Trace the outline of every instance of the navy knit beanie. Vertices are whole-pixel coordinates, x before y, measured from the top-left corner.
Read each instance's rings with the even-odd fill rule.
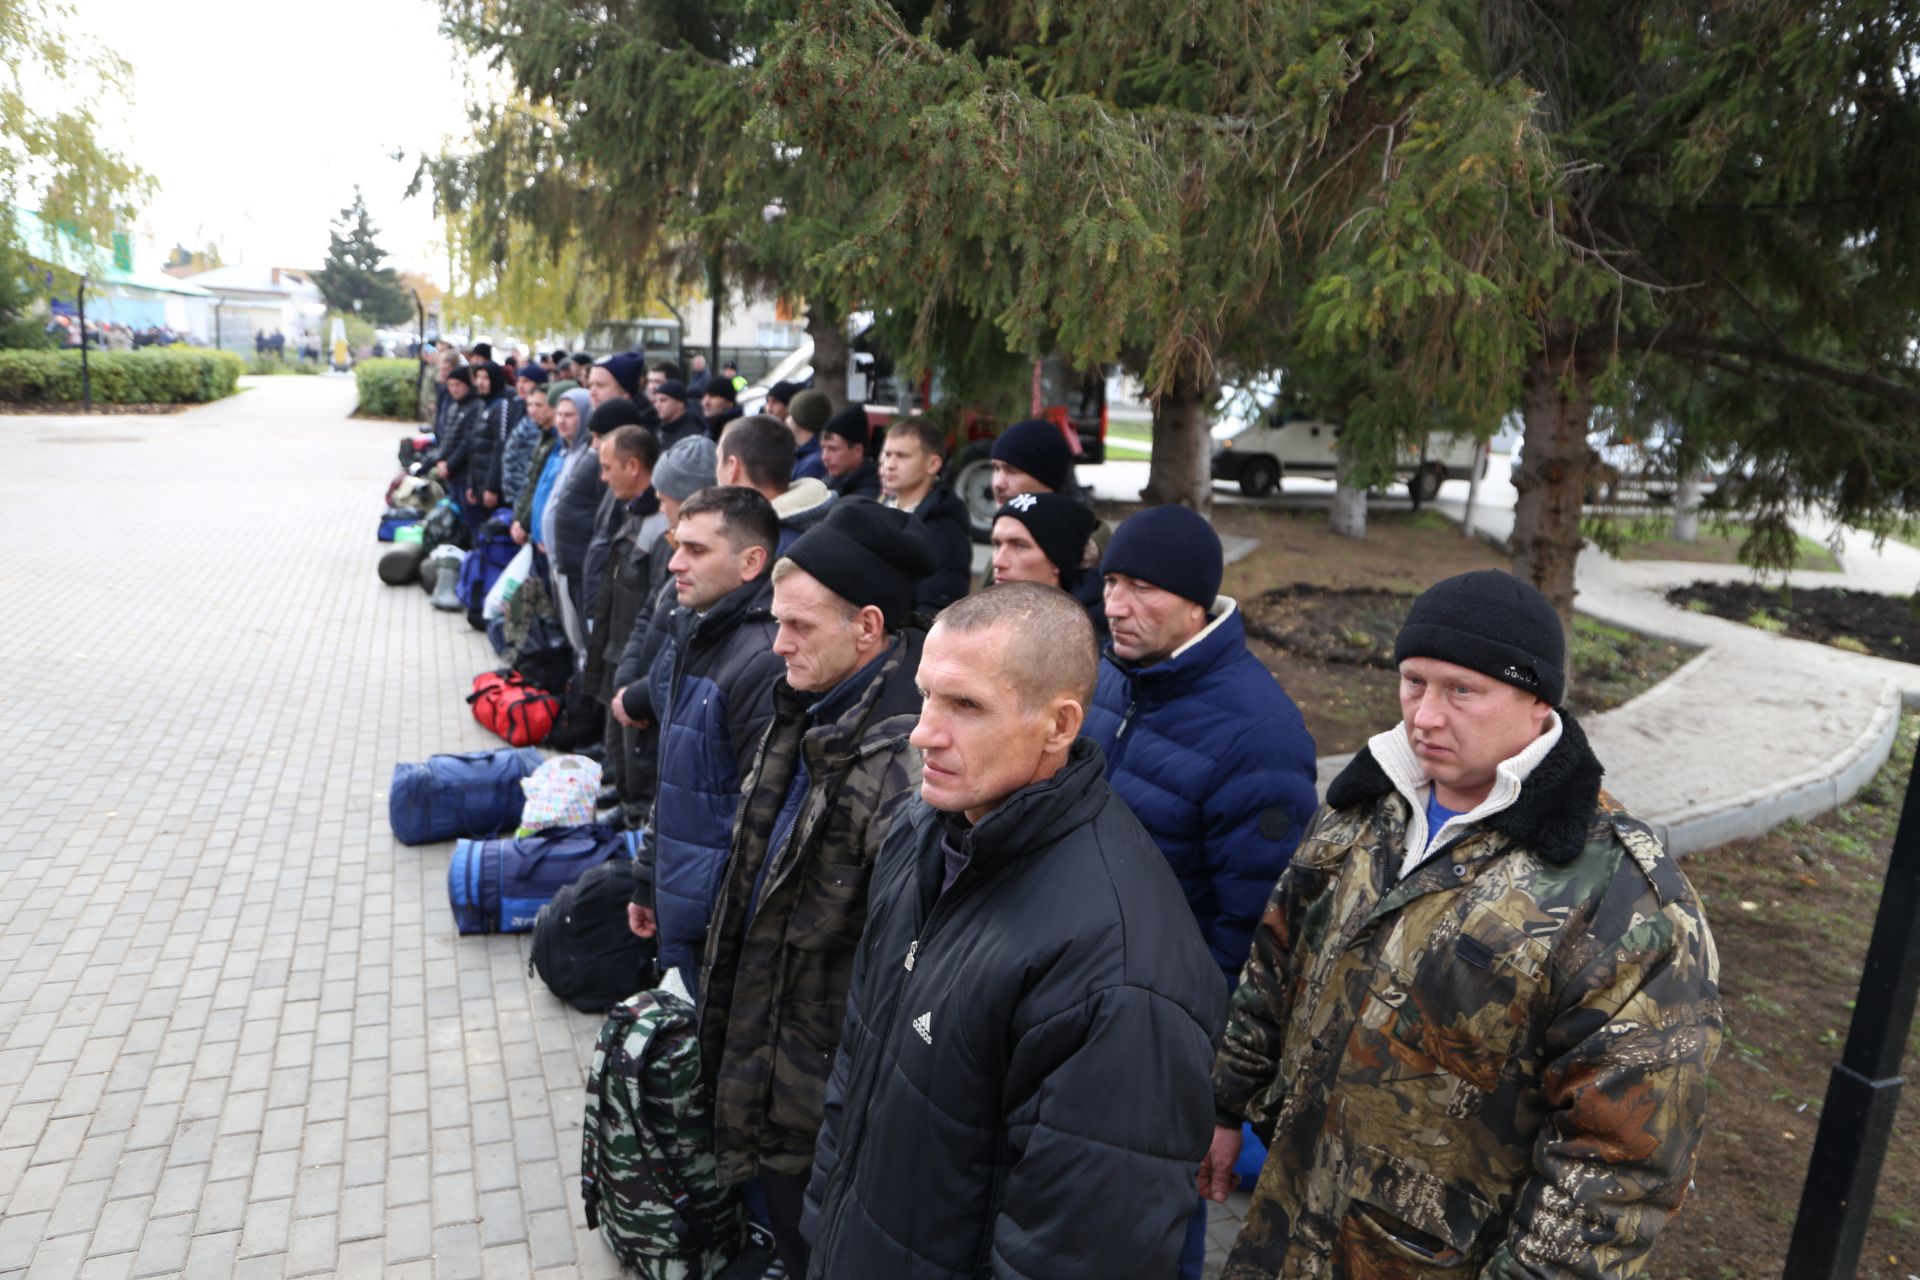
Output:
[[[1032,476],[1051,491],[1062,491],[1070,484],[1073,465],[1073,452],[1060,427],[1042,419],[1028,419],[1016,423],[1006,429],[994,442],[990,458],[1016,468]]]
[[[1565,691],[1565,639],[1559,616],[1545,596],[1532,585],[1503,571],[1490,569],[1456,575],[1431,586],[1413,603],[1395,641],[1394,662],[1413,657],[1433,658],[1465,667],[1528,692],[1558,707]]]
[[[548,381],[549,375],[545,368],[536,363],[530,362],[517,370],[517,377],[530,381],[538,385],[543,385]]]
[[[785,556],[855,608],[870,605],[880,608],[887,631],[897,631],[912,610],[918,584],[938,568],[932,541],[922,522],[908,513],[863,499],[835,500],[824,518],[794,541]]]
[[[1190,508],[1172,505],[1147,508],[1124,520],[1114,533],[1101,563],[1101,572],[1135,578],[1210,608],[1218,595],[1224,571],[1223,544],[1208,521]]]
[[[632,353],[623,353],[606,357],[598,362],[600,366],[606,368],[629,396],[636,394],[645,373],[643,357]]]
[[[677,379],[666,379],[655,389],[655,393],[684,403],[688,401],[689,395],[685,383]]]

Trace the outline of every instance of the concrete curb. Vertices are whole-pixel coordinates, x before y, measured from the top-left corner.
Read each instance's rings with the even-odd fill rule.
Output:
[[[1891,753],[1904,701],[1890,685],[1883,685],[1874,717],[1842,754],[1799,775],[1763,786],[1734,797],[1664,815],[1640,814],[1676,857],[1765,833],[1788,821],[1816,817],[1851,799],[1875,774]]]

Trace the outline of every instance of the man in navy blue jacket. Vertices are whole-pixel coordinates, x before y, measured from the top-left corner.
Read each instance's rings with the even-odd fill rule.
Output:
[[[677,547],[669,564],[680,608],[676,617],[674,665],[668,707],[656,708],[661,724],[653,830],[636,868],[640,879],[628,917],[633,932],[644,938],[658,932],[660,964],[677,967],[693,992],[716,888],[728,851],[744,779],[773,711],[772,688],[786,666],[773,649],[770,570],[780,525],[770,502],[750,488],[718,486],[700,491],[682,505],[675,533]]]
[[[1317,806],[1315,747],[1296,706],[1248,648],[1236,601],[1218,595],[1224,569],[1221,542],[1209,523],[1187,507],[1165,506],[1141,511],[1119,525],[1103,557],[1105,609],[1111,633],[1085,732],[1106,753],[1108,781],[1141,821],[1168,859],[1229,990],[1248,957],[1254,927]],[[1191,1221],[1180,1275],[1198,1278],[1205,1255],[1205,1206]]]

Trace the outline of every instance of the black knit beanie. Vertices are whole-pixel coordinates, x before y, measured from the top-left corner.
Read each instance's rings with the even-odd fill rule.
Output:
[[[734,403],[738,402],[738,392],[731,382],[725,379],[712,379],[707,385],[703,394],[718,397]]]
[[[474,389],[470,366],[460,365],[449,371],[447,377],[448,382],[458,382],[466,386],[470,390]]]
[[[869,443],[870,431],[865,405],[851,403],[834,413],[819,430],[821,435],[839,435],[851,446],[867,447]]]
[[[1072,479],[1073,453],[1060,427],[1043,419],[1028,419],[1016,423],[1006,429],[994,442],[990,458],[1016,468],[1032,476],[1051,491],[1065,490]]]
[[[1565,693],[1565,640],[1559,616],[1545,596],[1534,586],[1505,572],[1491,569],[1457,575],[1429,587],[1412,605],[1395,641],[1394,662],[1419,656],[1453,663],[1509,684],[1558,707]]]
[[[1167,505],[1147,508],[1124,520],[1117,528],[1102,559],[1101,572],[1138,579],[1211,609],[1218,595],[1224,571],[1223,548],[1218,536],[1208,521],[1190,508]]]
[[[824,518],[794,541],[785,556],[831,591],[857,607],[878,606],[888,631],[898,630],[912,609],[919,582],[936,571],[937,563],[931,539],[921,522],[909,513],[864,499],[835,500]]]
[[[1087,543],[1099,520],[1091,508],[1077,499],[1063,494],[1052,493],[1040,494],[1018,494],[997,510],[995,518],[1011,518],[1026,526],[1039,548],[1059,570],[1062,588],[1070,587],[1077,581],[1081,572]]]
[[[642,419],[638,405],[628,397],[615,397],[596,407],[591,413],[588,425],[590,435],[605,436],[625,425],[641,425]]]

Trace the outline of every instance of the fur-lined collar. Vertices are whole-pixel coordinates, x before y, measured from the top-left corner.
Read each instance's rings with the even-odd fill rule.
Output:
[[[1571,713],[1560,710],[1561,739],[1529,773],[1517,798],[1509,805],[1476,824],[1513,839],[1549,862],[1564,864],[1573,861],[1584,848],[1598,804],[1603,767],[1593,753],[1581,728]],[[1398,791],[1369,749],[1362,749],[1326,790],[1326,804],[1330,809],[1340,810],[1377,801]]]

